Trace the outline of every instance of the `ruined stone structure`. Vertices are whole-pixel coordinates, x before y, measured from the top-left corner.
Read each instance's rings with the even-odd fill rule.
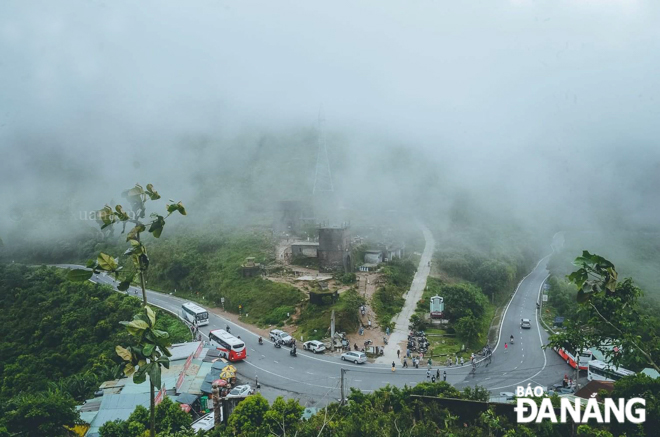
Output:
[[[350,246],[349,229],[347,225],[340,227],[323,227],[318,229],[319,240],[318,255],[320,272],[334,272],[339,271],[348,272],[352,272],[352,261],[350,251]]]
[[[242,272],[242,276],[245,278],[259,276],[261,269],[261,264],[254,262],[255,258],[253,257],[247,257],[245,263],[241,267]]]

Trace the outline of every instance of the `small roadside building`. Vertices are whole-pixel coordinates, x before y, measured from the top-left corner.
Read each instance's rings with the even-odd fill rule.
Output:
[[[293,257],[300,256],[315,258],[319,257],[318,256],[319,242],[297,242],[291,244],[291,252]]]

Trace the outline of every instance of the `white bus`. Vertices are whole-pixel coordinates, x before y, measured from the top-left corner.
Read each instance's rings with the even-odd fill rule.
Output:
[[[244,342],[230,334],[226,331],[222,329],[217,329],[210,332],[209,339],[210,344],[222,353],[223,357],[232,362],[239,361],[246,358],[246,348]]]
[[[187,302],[182,305],[182,315],[185,320],[192,324],[196,323],[197,326],[201,326],[206,325],[209,323],[207,310],[191,302]]]
[[[616,381],[626,376],[630,376],[635,374],[635,372],[619,367],[615,367],[612,365],[599,360],[591,360],[588,365],[588,380],[591,381],[595,380],[598,381]]]

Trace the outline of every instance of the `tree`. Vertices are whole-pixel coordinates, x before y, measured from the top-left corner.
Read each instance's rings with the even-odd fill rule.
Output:
[[[156,431],[159,437],[166,436],[185,436],[190,430],[191,417],[178,406],[178,404],[165,397],[161,403],[156,407]],[[144,406],[137,406],[126,421],[118,420],[107,422],[98,430],[101,437],[141,437],[148,428],[150,420],[150,412]]]
[[[127,223],[131,223],[135,226],[128,232],[126,239],[130,246],[123,255],[129,255],[133,264],[133,271],[125,273],[117,289],[126,292],[137,275],[141,285],[144,307],[148,305],[146,292],[145,277],[150,262],[146,247],[141,240],[141,233],[148,230],[155,238],[159,238],[166,223],[165,219],[173,213],[178,211],[181,215],[187,215],[186,210],[181,202],[166,204],[167,216],[163,216],[155,213],[150,214],[151,221],[143,222],[146,214],[146,201],[151,200],[157,200],[161,197],[151,184],[147,184],[145,189],[137,183],[133,188],[126,191],[121,195],[130,203],[130,209],[126,210],[119,204],[113,208],[106,204],[98,213],[98,220],[101,224],[101,229],[111,228],[118,223],[122,223],[122,235],[125,231]],[[101,252],[95,260],[89,260],[86,267],[92,270],[75,269],[70,271],[69,278],[76,281],[84,281],[90,279],[93,274],[103,271],[114,274],[117,279],[123,267],[118,265],[118,260],[107,254]],[[155,437],[155,408],[154,399],[156,386],[160,386],[160,366],[165,362],[154,361],[145,366],[140,367],[149,367],[151,407],[150,436]],[[148,349],[149,354],[142,354],[137,350],[133,357],[149,356],[154,349]],[[140,325],[142,330],[147,328],[139,322],[134,320],[135,328]],[[140,373],[140,369],[137,378],[141,379],[144,372]],[[152,378],[157,375],[158,385]],[[155,340],[149,339],[153,345]],[[123,357],[126,361],[133,361]]]
[[[476,273],[475,278],[477,283],[485,293],[491,297],[491,301],[493,301],[496,294],[504,290],[512,284],[516,273],[513,267],[508,265],[503,262],[494,260],[489,260],[480,266]]]
[[[264,426],[271,433],[280,436],[284,436],[296,430],[300,422],[304,409],[295,399],[290,399],[286,401],[281,397],[278,397],[273,403],[269,410],[264,415]]]
[[[641,313],[638,300],[643,293],[629,277],[622,282],[617,281],[618,275],[614,265],[603,257],[584,251],[581,257],[576,258],[575,263],[580,268],[568,276],[568,280],[578,288],[576,317],[569,321],[565,331],[551,336],[549,346],[556,347],[568,347],[575,351],[590,347],[597,347],[615,365],[619,365],[623,359],[634,360],[636,356],[642,359],[636,365],[648,365],[660,372],[657,362],[660,357],[660,339],[657,333],[646,328],[654,325],[649,316]]]
[[[243,434],[250,435],[257,432],[262,425],[266,413],[269,409],[268,401],[259,393],[248,397],[237,405],[233,412],[228,419],[228,426],[235,436]]]
[[[22,394],[14,397],[9,401],[4,413],[4,422],[10,434],[30,437],[49,436],[68,436],[75,434],[65,427],[74,427],[79,419],[79,414],[75,408],[76,402],[65,393],[54,391],[49,391],[35,394]]]
[[[487,305],[487,301],[481,290],[473,285],[465,283],[459,284],[443,285],[442,289],[445,305],[445,310],[448,316],[454,320],[458,320],[463,317],[471,315],[480,320],[485,313]]]
[[[614,385],[614,389],[608,396],[616,400],[620,398],[627,399],[639,397],[646,399],[646,421],[640,425],[633,424],[629,422],[620,423],[616,422],[612,423],[612,432],[616,435],[626,435],[630,436],[641,435],[645,435],[638,432],[643,429],[646,435],[655,435],[660,428],[660,379],[654,379],[645,374],[640,373],[618,380]]]
[[[471,344],[478,339],[480,331],[480,325],[479,321],[473,315],[469,314],[459,319],[455,325],[456,332],[466,343]]]

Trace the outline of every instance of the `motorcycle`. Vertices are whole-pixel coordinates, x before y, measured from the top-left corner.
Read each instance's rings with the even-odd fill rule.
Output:
[[[290,351],[290,355],[294,357],[298,356],[297,355],[297,351],[296,348],[292,348]]]
[[[262,337],[259,337],[258,341],[259,345],[263,345],[263,341]]]
[[[282,347],[279,341],[275,341],[274,346],[276,348],[280,348]]]

